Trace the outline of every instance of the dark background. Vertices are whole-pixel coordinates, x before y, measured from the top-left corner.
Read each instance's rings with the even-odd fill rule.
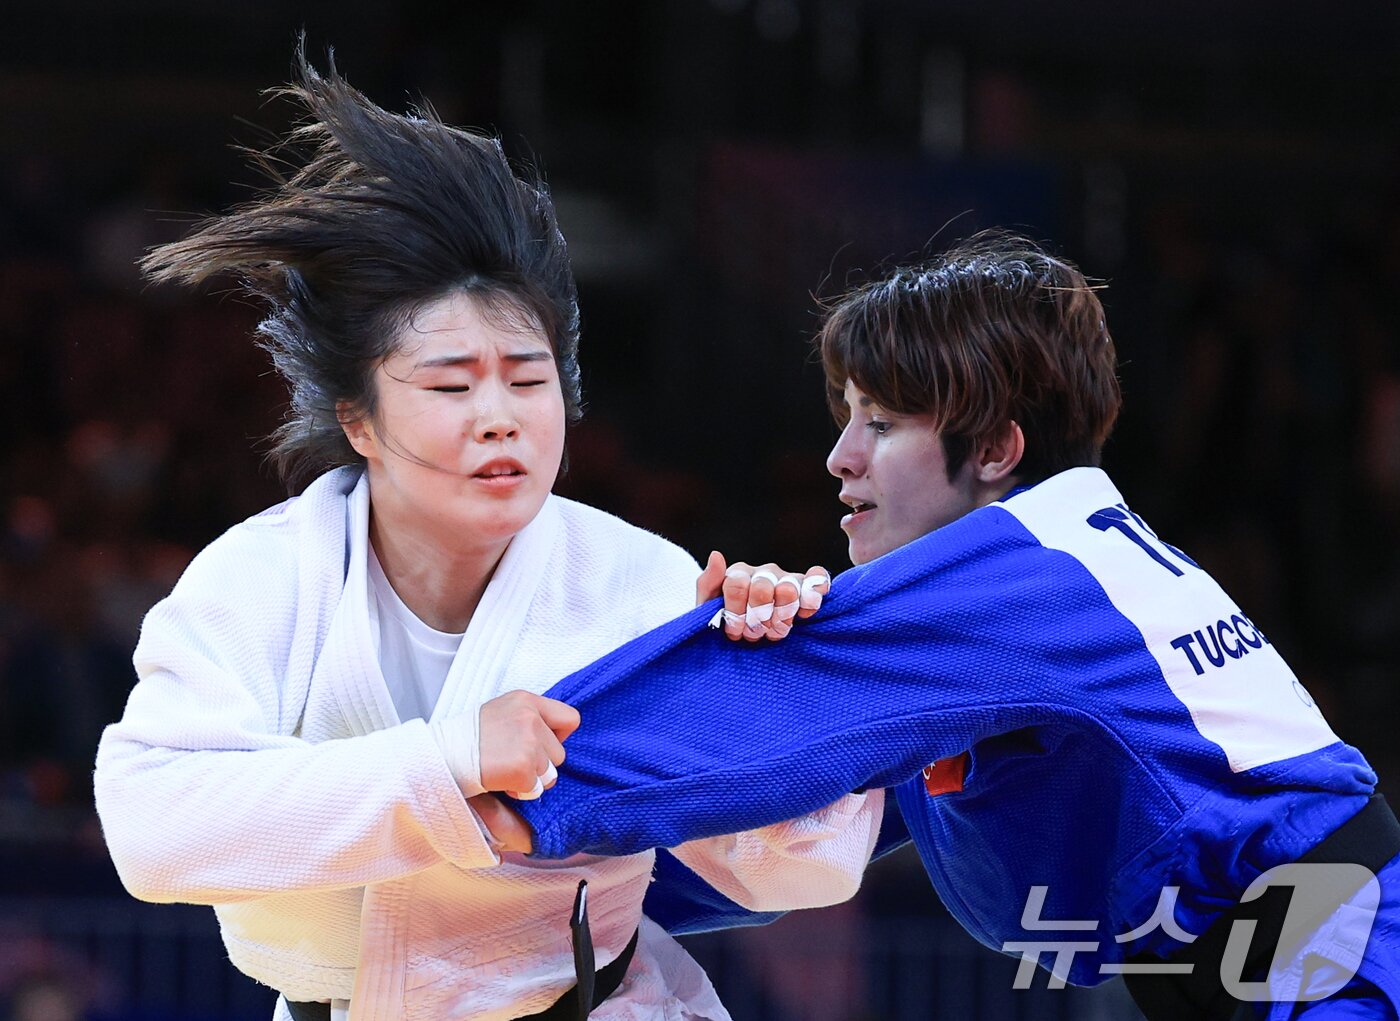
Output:
[[[1135,509],[1215,575],[1285,654],[1342,736],[1363,748],[1386,780],[1395,774],[1400,546],[1400,185],[1400,7],[1384,2],[1031,3],[1026,0],[690,0],[492,4],[9,1],[0,30],[0,805],[0,999],[14,1017],[258,1017],[263,1000],[226,979],[205,911],[130,905],[115,884],[91,810],[89,772],[100,727],[121,714],[138,620],[204,542],[284,494],[262,455],[286,396],[248,337],[259,310],[216,289],[198,296],[141,287],[131,263],[147,246],[179,235],[193,215],[226,207],[258,183],[231,145],[264,145],[289,114],[259,91],[288,79],[297,29],[321,67],[330,44],[348,80],[392,110],[425,96],[446,120],[500,133],[510,154],[539,163],[552,185],[580,284],[587,419],[571,438],[573,468],[560,490],[623,515],[704,554],[845,567],[835,484],[821,464],[834,437],[809,349],[817,298],[988,225],[1010,226],[1048,243],[1099,280],[1122,362],[1126,409],[1105,461]],[[1011,975],[961,946],[907,860],[876,870],[857,903],[760,933],[697,942],[738,1017],[852,1018],[954,1016],[1129,1017],[1115,998],[1038,997],[992,1007]]]

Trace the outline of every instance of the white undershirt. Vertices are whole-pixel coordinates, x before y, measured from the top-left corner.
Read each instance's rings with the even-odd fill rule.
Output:
[[[369,606],[379,663],[401,722],[429,718],[441,694],[450,667],[463,639],[463,633],[444,633],[428,626],[404,603],[387,578],[371,544],[367,556],[370,594]]]

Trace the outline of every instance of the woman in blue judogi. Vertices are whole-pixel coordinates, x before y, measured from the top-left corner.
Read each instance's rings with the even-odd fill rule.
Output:
[[[520,810],[534,830],[537,856],[624,853],[786,818],[864,786],[889,786],[928,873],[950,911],[982,942],[1052,969],[1051,982],[1096,983],[1122,973],[1149,1017],[1229,1017],[1243,1001],[1256,1017],[1395,1017],[1400,995],[1400,832],[1361,753],[1338,738],[1261,628],[1189,556],[1158,538],[1096,465],[1119,408],[1114,351],[1097,297],[1076,268],[1020,240],[993,234],[853,292],[828,315],[819,340],[841,435],[827,462],[851,511],[842,521],[856,568],[836,578],[824,609],[781,644],[737,650],[703,626],[712,606],[665,625],[550,689],[583,713],[556,790]],[[647,905],[675,929],[735,921],[721,898],[664,900],[667,885]],[[1266,886],[1293,887],[1293,914],[1276,895],[1255,896]],[[725,596],[742,607],[742,577]]]

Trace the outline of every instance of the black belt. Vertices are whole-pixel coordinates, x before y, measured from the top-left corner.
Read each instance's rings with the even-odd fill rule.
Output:
[[[517,1019],[517,1021],[586,1021],[588,1015],[620,986],[637,946],[639,932],[634,932],[628,944],[615,960],[595,973],[595,959],[587,913],[587,882],[580,881],[570,921],[576,979],[576,984],[545,1010]],[[331,1012],[329,1003],[293,1002],[288,1000],[287,1005],[293,1021],[329,1021]]]
[[[580,880],[570,922],[576,978],[576,983],[546,1010],[521,1018],[516,1021],[586,1021],[591,1011],[609,997],[621,984],[636,948],[639,933],[635,932],[624,949],[614,961],[594,973],[595,959],[587,913],[587,882]]]
[[[1132,998],[1149,1021],[1228,1021],[1236,1016],[1243,1005],[1225,990],[1221,977],[1221,960],[1232,928],[1236,920],[1255,919],[1257,925],[1244,968],[1245,975],[1260,972],[1271,960],[1287,914],[1292,891],[1282,886],[1269,888],[1253,901],[1238,903],[1218,917],[1202,935],[1170,956],[1170,964],[1192,964],[1188,974],[1127,973],[1123,976]],[[1307,863],[1349,863],[1361,865],[1375,873],[1400,852],[1400,824],[1381,794],[1374,794],[1363,809],[1297,861]],[[1125,963],[1159,965],[1167,962],[1153,954],[1138,954]]]

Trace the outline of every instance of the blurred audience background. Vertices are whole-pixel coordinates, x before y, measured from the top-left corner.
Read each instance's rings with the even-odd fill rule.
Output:
[[[287,79],[297,29],[322,67],[329,44],[350,81],[391,109],[425,97],[447,121],[498,131],[511,155],[540,163],[552,185],[580,284],[587,419],[571,436],[571,469],[558,490],[667,535],[697,554],[846,567],[835,485],[822,466],[834,434],[809,346],[818,299],[985,226],[1005,225],[1049,242],[1099,280],[1122,362],[1126,409],[1105,461],[1136,509],[1212,571],[1288,657],[1341,736],[1363,748],[1385,781],[1396,775],[1400,652],[1400,144],[1400,7],[1369,0],[1319,10],[1298,0],[1047,5],[1015,0],[621,0],[503,4],[341,1],[286,5],[12,0],[0,42],[0,926],[0,1019],[269,1017],[267,992],[228,972],[208,910],[141,906],[124,897],[107,860],[91,805],[90,768],[100,729],[122,712],[140,619],[204,542],[286,494],[262,456],[286,395],[250,336],[260,312],[221,286],[195,296],[142,286],[133,261],[259,184],[231,145],[263,146],[288,114],[259,91]],[[1010,992],[1016,962],[984,952],[947,921],[909,856],[879,865],[856,903],[754,931],[693,940],[739,1018],[1134,1017],[1120,993]]]

